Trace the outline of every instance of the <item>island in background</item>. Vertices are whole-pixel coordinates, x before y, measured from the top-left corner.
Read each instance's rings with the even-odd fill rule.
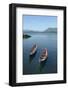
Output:
[[[27,33],[57,33],[57,28],[49,28],[41,32],[40,31],[36,31],[28,30],[24,30],[23,38],[26,39],[31,37],[32,36]]]
[[[31,37],[31,36],[27,34],[23,34],[23,38],[25,38],[26,39]]]

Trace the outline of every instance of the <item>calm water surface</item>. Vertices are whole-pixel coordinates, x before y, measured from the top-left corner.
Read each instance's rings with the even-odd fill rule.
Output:
[[[23,42],[24,46],[23,44],[23,54],[24,52],[23,61],[23,73],[24,75],[31,74],[43,74],[47,73],[45,74],[50,73],[57,73],[57,34],[56,33],[52,33],[40,34],[41,33],[37,34],[39,33],[33,34],[34,33],[30,33],[28,34],[32,36],[31,37],[27,39],[24,39]],[[44,63],[39,63],[39,59],[41,52],[44,48],[47,48],[48,50],[48,57],[47,61],[43,62]],[[31,47],[34,45],[32,44],[37,44],[38,48],[37,51],[33,57],[31,57],[29,56]]]

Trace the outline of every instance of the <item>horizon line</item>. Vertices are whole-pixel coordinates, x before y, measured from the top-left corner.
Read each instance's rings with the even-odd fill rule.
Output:
[[[22,30],[29,31],[27,30],[32,31],[37,31],[35,30],[24,29]],[[45,31],[46,30],[50,28],[48,28],[46,29],[41,31],[37,30],[39,32]],[[49,27],[52,28],[56,28],[57,30],[57,27]]]

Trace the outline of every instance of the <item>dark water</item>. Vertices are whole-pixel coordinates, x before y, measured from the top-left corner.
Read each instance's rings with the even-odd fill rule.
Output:
[[[23,42],[24,45],[23,50],[24,48],[23,53],[24,53],[23,60],[23,73],[24,75],[31,74],[43,74],[47,73],[45,74],[50,73],[57,73],[57,34],[55,33],[48,33],[44,34],[40,33],[42,34],[38,33],[35,34],[29,33],[29,35],[33,36],[27,39],[24,39]],[[46,48],[48,49],[48,56],[47,61],[42,62],[44,63],[39,63],[39,59],[42,49],[43,49]],[[30,50],[33,45],[34,44],[36,43],[38,47],[37,51],[34,56],[31,57],[29,56]]]

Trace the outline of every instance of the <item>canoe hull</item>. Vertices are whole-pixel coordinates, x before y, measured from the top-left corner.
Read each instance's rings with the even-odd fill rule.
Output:
[[[47,60],[48,57],[46,57],[42,59],[39,59],[39,62],[43,62]]]
[[[30,56],[35,54],[37,50],[37,44],[36,46],[32,52],[30,52]]]
[[[42,57],[40,56],[39,62],[43,62],[47,60],[48,56],[48,52],[46,48],[45,51],[46,49],[46,53],[45,56]]]

